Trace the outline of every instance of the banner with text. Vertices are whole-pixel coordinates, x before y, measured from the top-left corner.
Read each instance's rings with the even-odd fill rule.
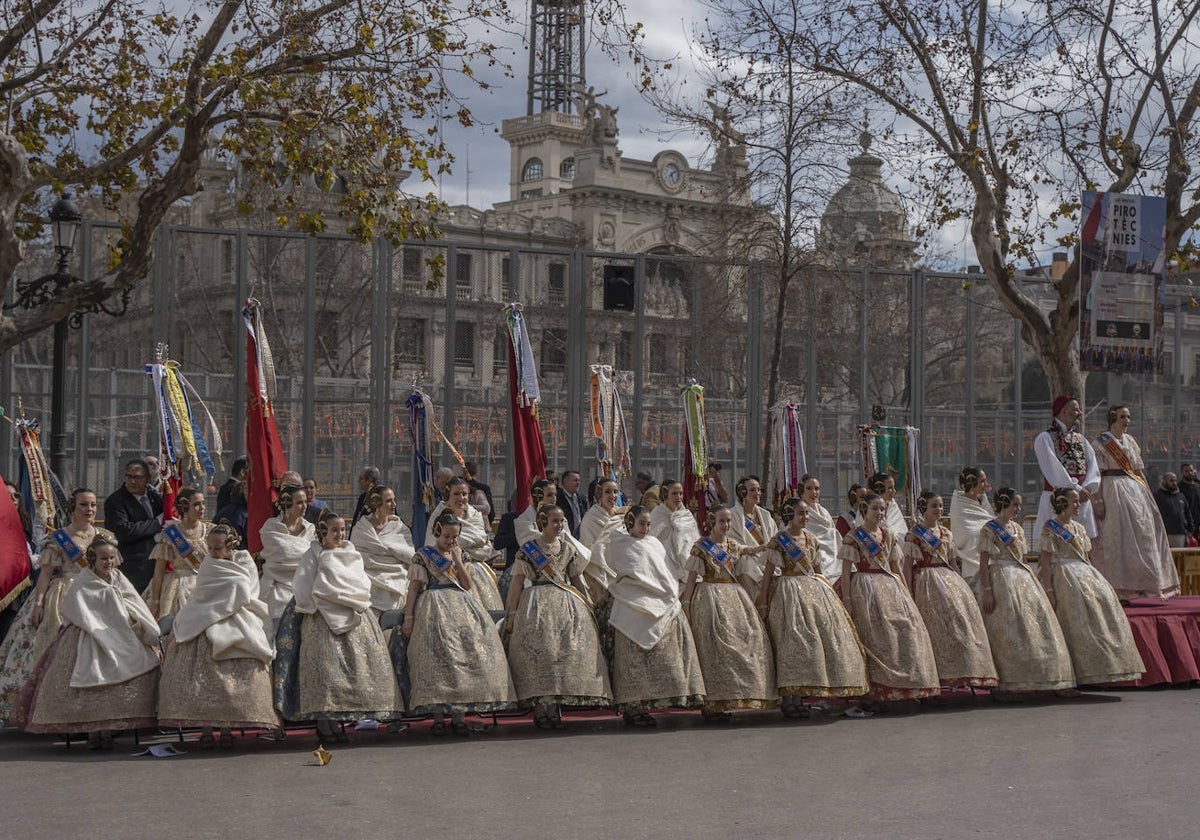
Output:
[[[1166,203],[1164,198],[1128,194],[1087,191],[1082,194],[1080,285],[1080,365],[1086,371],[1149,374],[1162,374],[1163,334],[1164,248]]]

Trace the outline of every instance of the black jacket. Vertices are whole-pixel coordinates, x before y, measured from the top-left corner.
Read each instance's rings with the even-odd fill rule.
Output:
[[[1170,492],[1160,487],[1155,488],[1153,494],[1163,519],[1166,533],[1170,535],[1189,534],[1194,533],[1196,529],[1191,516],[1185,496],[1180,491]]]
[[[161,530],[160,518],[163,508],[163,500],[159,494],[148,488],[146,492],[155,516],[150,518],[137,499],[123,485],[106,499],[104,505],[104,527],[112,532],[117,538],[123,562],[127,564],[140,564],[147,560],[154,547],[155,537]]]

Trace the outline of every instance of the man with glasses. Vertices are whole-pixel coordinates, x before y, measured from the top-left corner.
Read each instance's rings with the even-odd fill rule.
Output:
[[[158,456],[154,455],[147,455],[143,460],[147,467],[148,473],[148,480],[147,484],[148,488],[161,495],[163,491],[163,479],[161,473],[161,466]]]
[[[135,459],[125,464],[123,485],[104,501],[104,526],[115,534],[123,561],[121,570],[139,593],[149,585],[153,574],[154,562],[149,558],[155,544],[155,537],[161,530],[162,496],[149,487],[150,469],[143,459]]]

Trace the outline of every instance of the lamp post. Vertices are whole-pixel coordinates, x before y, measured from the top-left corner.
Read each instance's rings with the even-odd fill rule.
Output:
[[[54,246],[57,257],[55,271],[31,281],[17,281],[15,301],[2,307],[7,312],[17,308],[30,310],[52,301],[80,279],[66,271],[82,224],[82,216],[69,192],[63,192],[49,212]],[[120,309],[110,309],[102,303],[88,304],[56,322],[53,329],[53,349],[49,427],[49,457],[51,470],[61,479],[67,471],[66,449],[68,436],[65,413],[68,328],[81,326],[84,314],[103,312],[119,318],[127,311],[130,293],[126,288],[122,293]]]

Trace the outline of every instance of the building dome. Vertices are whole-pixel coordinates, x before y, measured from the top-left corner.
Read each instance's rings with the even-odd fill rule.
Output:
[[[882,178],[883,160],[869,152],[873,136],[865,129],[860,136],[862,153],[849,160],[850,172],[848,180],[829,201],[821,219],[820,248],[833,262],[868,265],[884,268],[906,268],[912,266],[914,242],[909,237],[906,212],[898,196],[885,185]]]

